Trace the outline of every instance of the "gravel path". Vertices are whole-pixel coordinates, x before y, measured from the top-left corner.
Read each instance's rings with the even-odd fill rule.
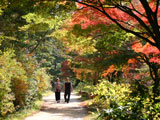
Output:
[[[83,118],[87,115],[87,111],[81,106],[80,107],[81,101],[79,100],[80,96],[79,96],[74,93],[71,94],[71,99],[69,103],[65,103],[63,98],[64,94],[65,93],[61,93],[61,101],[60,103],[56,103],[55,98],[54,92],[53,94],[52,94],[48,96],[43,98],[44,103],[43,104],[41,111],[33,115],[26,118],[24,119],[27,120],[83,120]]]

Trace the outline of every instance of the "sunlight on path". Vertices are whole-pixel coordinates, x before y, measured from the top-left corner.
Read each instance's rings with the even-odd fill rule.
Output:
[[[44,104],[40,112],[37,113],[33,115],[26,118],[25,120],[83,120],[83,118],[87,115],[87,111],[82,107],[80,105],[81,102],[79,100],[80,96],[77,96],[77,95],[73,93],[71,94],[71,98],[70,103],[65,103],[64,100],[64,93],[61,93],[61,101],[60,103],[56,103],[55,98],[54,92],[53,94],[47,97],[44,97],[43,100],[44,100]]]

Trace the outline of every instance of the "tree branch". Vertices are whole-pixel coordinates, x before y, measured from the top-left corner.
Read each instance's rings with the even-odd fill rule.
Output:
[[[159,0],[157,0],[155,13],[157,15],[159,7]]]
[[[121,6],[117,5],[117,8],[129,15],[136,19],[148,32],[152,37],[152,38],[156,38],[155,37],[153,33],[148,26],[144,23],[142,19],[139,18],[141,17],[139,17],[133,13],[131,9],[125,6]]]
[[[147,15],[148,20],[150,24],[151,25],[154,32],[156,36],[156,38],[154,38],[155,42],[159,44],[159,35],[160,37],[159,27],[157,19],[157,14],[154,13],[150,7],[147,1],[145,0],[140,0],[140,1],[143,6],[143,8],[144,8]],[[157,2],[158,5],[159,1],[159,0]]]
[[[117,20],[113,18],[104,10],[103,6],[102,5],[102,10],[98,8],[97,7],[83,2],[77,1],[79,3],[83,5],[85,5],[95,9],[102,13],[107,17],[113,22],[119,26],[119,27],[127,32],[131,33],[140,38],[144,40],[154,46],[156,46],[156,44],[148,39],[148,38],[145,37],[140,35],[140,34],[125,27],[120,24]],[[139,18],[131,11],[132,14],[130,15],[132,15],[138,19],[139,21],[137,22],[140,22],[143,26],[144,28],[144,25],[147,30],[148,32],[149,30],[149,33],[152,37],[154,40],[155,38],[153,34],[151,30],[150,32],[150,30],[143,21]],[[126,13],[129,14],[125,11],[123,10],[125,9],[120,8]],[[117,5],[116,7],[118,7]]]
[[[40,44],[44,39],[43,38],[47,35],[48,31],[46,31],[42,37],[42,39],[40,39],[36,45],[30,52],[30,54],[34,52],[38,47]]]
[[[129,0],[130,3],[133,9],[130,10],[132,10],[139,14],[140,15],[146,18],[148,17],[144,15],[139,12],[134,6],[131,1],[132,0]]]

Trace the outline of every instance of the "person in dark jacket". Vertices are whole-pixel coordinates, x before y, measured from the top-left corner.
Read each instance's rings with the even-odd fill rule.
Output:
[[[65,91],[64,96],[65,102],[69,103],[70,99],[71,91],[73,90],[72,83],[70,81],[68,77],[67,76],[66,81],[64,84],[64,93]]]
[[[60,99],[61,87],[60,79],[58,78],[56,78],[55,87],[54,86],[55,90],[55,96],[57,103],[60,103]]]

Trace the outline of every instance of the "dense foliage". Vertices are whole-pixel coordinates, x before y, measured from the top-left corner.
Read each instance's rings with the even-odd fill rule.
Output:
[[[127,119],[131,120],[136,119],[158,119],[160,111],[160,50],[159,12],[159,0],[73,0],[58,0],[50,1],[51,0],[40,1],[42,0],[34,1],[27,0],[23,1],[17,1],[1,0],[0,3],[0,44],[0,90],[0,113],[2,117],[7,114],[24,107],[30,107],[34,100],[41,97],[42,92],[50,87],[50,80],[57,76],[61,78],[70,77],[74,78],[76,86],[79,82],[78,90],[90,98],[93,98],[93,104],[97,107],[100,119]]]
[[[7,114],[7,113],[11,113],[14,111],[19,109],[23,107],[29,107],[33,105],[33,101],[34,101],[39,98],[44,90],[45,90],[49,89],[50,85],[47,84],[50,82],[50,78],[49,77],[46,73],[45,70],[42,70],[38,69],[35,59],[28,57],[24,56],[20,59],[18,59],[22,61],[17,61],[13,50],[8,50],[4,52],[1,52],[0,58],[1,64],[0,72],[1,80],[0,86],[1,91],[0,102],[0,114],[3,116]]]
[[[71,61],[69,65],[74,72],[77,79],[83,81],[82,90],[90,96],[92,91],[95,95],[94,103],[100,108],[105,110],[99,111],[102,118],[111,119],[158,119],[159,115],[159,111],[158,107],[160,102],[159,95],[160,88],[159,73],[160,68],[159,63],[159,25],[159,0],[155,1],[137,0],[136,1],[128,0],[113,1],[107,0],[97,0],[93,1],[87,0],[78,1],[67,0],[71,2],[76,2],[77,8],[78,10],[74,12],[71,18],[63,25],[63,29],[57,31],[53,34],[67,45],[67,51],[73,53]],[[107,101],[112,101],[112,95],[121,101],[114,101],[114,105],[111,103],[107,103]],[[128,84],[127,90],[128,94],[122,100],[123,92]],[[97,91],[93,89],[93,85],[97,85]],[[114,110],[108,114],[106,109]],[[112,91],[111,95],[108,99],[107,97],[111,90]],[[106,78],[101,81],[98,81],[103,78]],[[110,82],[105,84],[106,80]],[[115,90],[119,88],[121,90],[113,91]],[[107,86],[108,83],[111,86]],[[118,93],[122,91],[122,93]]]
[[[63,20],[69,16],[64,13],[70,10],[65,4],[54,1],[32,1],[28,0],[20,1],[0,0],[0,26],[1,24],[0,33],[0,117],[5,116],[9,114],[24,108],[31,108],[34,103],[34,101],[41,98],[44,91],[51,89],[51,79],[60,73],[53,73],[60,70],[60,62],[63,61],[63,50],[60,50],[63,45],[54,37],[50,37],[49,34],[59,28]],[[61,44],[61,48],[59,45]]]

